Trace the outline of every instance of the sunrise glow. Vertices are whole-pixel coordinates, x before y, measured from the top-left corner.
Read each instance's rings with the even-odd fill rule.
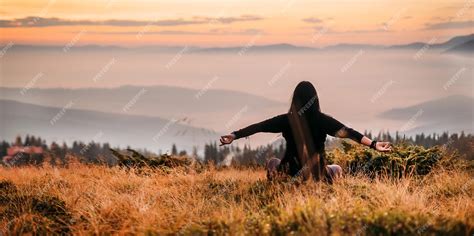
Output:
[[[244,45],[250,42],[258,44],[289,43],[317,47],[340,43],[400,44],[409,42],[420,41],[426,42],[433,38],[447,39],[454,35],[469,34],[473,32],[472,1],[325,1],[290,0],[272,1],[189,1],[111,0],[3,0],[0,23],[1,38],[0,43],[5,44],[12,42],[19,44],[66,44],[72,40],[76,40],[78,45],[88,44],[134,46],[147,45],[181,45],[214,46]]]

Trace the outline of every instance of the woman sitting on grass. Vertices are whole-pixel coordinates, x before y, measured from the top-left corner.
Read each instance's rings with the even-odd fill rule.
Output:
[[[330,165],[326,166],[324,162],[326,136],[329,135],[340,138],[349,138],[357,142],[382,152],[392,151],[390,142],[379,142],[372,140],[351,128],[347,127],[340,122],[328,115],[321,112],[318,98],[316,90],[312,84],[306,80],[298,84],[294,91],[291,106],[289,112],[249,126],[221,137],[220,141],[222,145],[229,144],[234,140],[260,132],[278,133],[282,133],[286,141],[286,151],[283,159],[272,158],[267,163],[267,176],[270,180],[278,174],[288,175],[292,177],[302,177],[307,180],[310,172],[315,180],[323,179],[331,183],[337,177],[342,175],[342,168],[337,165]]]

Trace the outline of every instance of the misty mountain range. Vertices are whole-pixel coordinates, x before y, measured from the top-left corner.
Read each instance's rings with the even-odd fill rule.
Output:
[[[241,92],[222,90],[197,90],[178,87],[158,86],[139,87],[135,86],[123,86],[116,88],[97,88],[65,89],[61,88],[43,89],[0,88],[0,95],[2,120],[1,129],[2,138],[9,140],[20,134],[32,134],[39,135],[50,140],[64,140],[68,141],[79,140],[91,140],[95,133],[100,131],[108,135],[103,140],[115,145],[152,149],[156,151],[171,147],[172,143],[176,143],[180,149],[191,151],[193,146],[197,145],[201,147],[206,143],[217,140],[220,134],[211,128],[216,126],[229,130],[236,129],[231,121],[240,119],[237,114],[244,112],[246,118],[276,107],[287,107],[284,104],[265,98]],[[64,109],[64,118],[59,119],[53,127],[49,122]],[[153,142],[152,137],[161,132],[159,143]],[[216,124],[216,120],[221,121],[221,124]]]
[[[439,40],[435,37],[431,39],[429,43],[417,42],[408,44],[391,46],[388,48],[393,49],[420,49],[426,46],[428,46],[433,49],[448,50],[454,47],[461,45],[470,41],[474,40],[474,34],[469,34],[471,35],[460,36],[454,37],[447,41],[446,42],[438,43]]]
[[[472,56],[473,51],[474,53],[474,40],[470,40],[470,41],[454,46],[446,51],[446,52],[451,53],[466,53],[471,55]]]
[[[440,133],[445,131],[474,133],[474,98],[466,96],[456,95],[424,102],[411,106],[400,108],[391,109],[380,114],[381,118],[396,120],[405,122],[401,128],[402,133],[413,135],[423,132],[428,133]]]
[[[179,87],[161,86],[149,86],[145,87],[133,86],[123,86],[115,88],[95,88],[65,89],[61,88],[39,89],[34,88],[26,90],[19,88],[6,88],[0,87],[0,99],[14,100],[20,102],[62,108],[69,102],[74,102],[73,108],[112,113],[120,115],[138,115],[174,119],[188,118],[188,124],[210,128],[215,126],[215,121],[209,120],[209,114],[223,122],[229,120],[241,110],[247,107],[246,117],[258,112],[263,113],[276,107],[280,107],[285,111],[286,105],[266,98],[237,91],[210,89],[197,90]],[[225,127],[226,123],[222,123],[219,127]]]
[[[30,134],[39,135],[49,140],[63,140],[67,141],[82,140],[93,140],[101,142],[109,141],[112,145],[129,146],[165,151],[175,142],[180,148],[191,151],[193,146],[200,146],[211,141],[216,141],[220,133],[195,124],[194,119],[208,120],[212,122],[233,120],[243,104],[254,107],[251,111],[259,113],[267,109],[278,107],[278,110],[286,110],[286,105],[261,97],[239,92],[220,90],[210,90],[196,99],[197,90],[174,87],[160,86],[145,87],[146,92],[131,106],[125,106],[143,88],[132,86],[126,86],[110,89],[97,88],[81,89],[31,89],[22,94],[21,89],[11,88],[0,88],[1,133],[3,139],[10,140],[19,134]],[[411,106],[391,109],[379,114],[380,118],[398,121],[406,124],[399,129],[403,134],[411,135],[422,132],[428,133],[449,131],[473,133],[474,98],[460,95],[428,101]],[[102,138],[94,138],[99,133],[103,133]],[[159,135],[158,142],[152,139]],[[252,116],[246,110],[245,116]],[[226,123],[219,126],[225,127]]]
[[[20,134],[30,134],[39,136],[49,141],[66,142],[80,141],[108,142],[113,146],[144,148],[157,152],[160,150],[164,152],[170,150],[173,143],[178,144],[179,150],[184,149],[191,151],[194,146],[202,146],[211,141],[215,141],[219,134],[211,130],[193,127],[186,124],[186,119],[174,120],[168,120],[157,117],[150,117],[133,115],[119,114],[77,109],[72,106],[60,108],[36,105],[7,100],[0,100],[1,121],[0,126],[1,140],[10,140]]]
[[[17,135],[33,134],[42,136],[50,141],[74,141],[72,140],[107,142],[116,145],[167,151],[173,143],[177,143],[179,148],[190,151],[194,145],[201,145],[210,141],[216,141],[220,133],[227,133],[246,125],[288,110],[288,104],[249,93],[211,88],[214,79],[201,89],[164,86],[125,86],[109,88],[82,88],[78,89],[56,88],[40,89],[31,84],[26,79],[24,87],[16,88],[0,87],[0,134],[2,139],[11,140]],[[458,77],[468,79],[461,79],[452,87],[449,94],[464,94],[470,96],[454,96],[434,99],[405,107],[397,107],[381,113],[377,118],[386,121],[395,129],[399,123],[403,133],[410,135],[421,132],[427,133],[448,131],[453,132],[465,131],[473,134],[473,99],[469,92],[469,71],[452,67],[453,73],[448,75],[456,81]],[[186,47],[187,53],[192,52],[200,53],[221,52],[243,53],[250,52],[316,52],[324,50],[413,50],[418,51],[427,46],[439,53],[451,53],[472,55],[474,34],[456,37],[442,43],[432,39],[429,44],[419,43],[391,46],[380,46],[353,44],[340,44],[322,49],[281,44],[259,46],[220,48],[206,48]],[[71,51],[129,50],[133,52],[165,52],[175,54],[183,50],[183,47],[160,47],[150,46],[130,49],[114,46],[74,46]],[[21,55],[13,59],[12,67],[4,67],[5,71],[13,68],[8,76],[9,81],[27,78],[21,72],[29,67],[42,69],[41,58],[36,61],[26,60]],[[280,87],[285,87],[291,80],[308,72],[313,73],[310,66],[302,73],[294,63],[287,78],[281,80]],[[63,48],[59,46],[40,46],[14,45],[8,50],[58,50],[62,52]],[[65,64],[64,69],[67,73],[59,74],[55,81],[79,79],[81,77],[72,77],[73,72],[79,75],[88,69],[81,70],[69,69],[70,64]],[[155,61],[148,53],[145,61],[151,61],[149,66],[130,69],[133,73],[139,69],[153,73],[153,78],[165,78],[168,74],[162,75],[153,70]],[[446,74],[438,78],[432,73],[421,74],[417,70],[406,80],[422,80],[420,84],[429,78],[447,79]],[[115,74],[111,71],[110,77],[124,76],[126,83],[142,84],[128,79],[147,76],[132,74],[124,69]],[[363,58],[352,67],[353,79],[364,78],[365,74],[358,73],[365,62]],[[59,73],[60,63],[55,64],[56,54],[52,58],[51,74]],[[268,74],[257,73],[244,82],[248,86],[253,86],[252,80]],[[337,90],[341,83],[332,76],[330,82]],[[378,76],[391,75],[394,70],[380,70]],[[431,72],[434,68],[443,64],[428,64],[425,69]],[[321,53],[320,64],[325,66],[330,64]],[[388,92],[404,94],[394,85]],[[276,75],[284,74],[274,62]],[[450,64],[455,62],[451,58],[442,58]],[[463,63],[471,58],[457,57]],[[410,69],[402,63],[400,70]],[[300,62],[308,61],[305,53]],[[129,65],[136,66],[137,61],[130,61]],[[463,68],[471,68],[469,63],[465,63]],[[190,68],[191,73],[202,68]],[[152,140],[159,133],[159,141]],[[8,81],[4,73],[1,80]],[[196,79],[192,74],[184,76]],[[96,141],[97,134],[103,134]],[[77,54],[78,58],[82,59],[83,55]],[[413,59],[411,51],[408,58]],[[316,69],[324,71],[323,66]],[[176,78],[184,77],[179,73]],[[187,62],[194,65],[196,61]],[[37,53],[41,56],[48,53]],[[248,91],[241,87],[240,91]],[[366,127],[364,123],[358,127]],[[370,119],[377,120],[371,115]],[[374,66],[372,60],[369,65]]]
[[[147,46],[130,48],[115,46],[83,45],[81,46],[77,45],[70,48],[71,51],[89,51],[112,50],[118,50],[139,52],[160,53],[176,53],[184,50],[187,53],[225,53],[268,52],[311,52],[325,50],[352,50],[356,49],[377,50],[391,50],[395,49],[412,50],[419,50],[428,46],[432,49],[443,51],[449,50],[455,47],[460,47],[456,50],[451,52],[457,52],[460,50],[468,50],[472,53],[472,47],[466,47],[461,45],[470,41],[474,40],[474,34],[470,34],[471,35],[457,36],[452,38],[445,42],[441,42],[436,38],[432,38],[429,43],[421,42],[416,42],[407,44],[386,46],[366,44],[346,44],[348,43],[332,45],[320,48],[297,46],[285,43],[265,45],[254,45],[250,43],[247,45],[239,47],[212,47],[206,48],[187,46]],[[40,50],[55,50],[62,51],[64,46],[30,45],[15,45],[9,50],[19,50],[23,51]]]

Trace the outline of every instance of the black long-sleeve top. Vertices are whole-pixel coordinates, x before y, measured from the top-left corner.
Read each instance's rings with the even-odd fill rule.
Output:
[[[297,148],[290,124],[288,114],[285,113],[247,127],[233,132],[235,139],[246,137],[259,132],[282,133],[282,134],[286,141],[286,151],[284,156],[278,169],[286,171],[291,176],[295,176],[302,167],[302,165],[298,159]],[[363,137],[362,134],[352,129],[347,127],[340,122],[328,115],[321,113],[321,118],[318,119],[320,131],[317,137],[313,137],[317,151],[320,155],[325,156],[324,145],[327,135],[342,138],[349,138],[360,143]]]

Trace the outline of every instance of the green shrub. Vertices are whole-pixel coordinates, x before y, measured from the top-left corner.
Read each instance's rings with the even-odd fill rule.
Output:
[[[346,165],[350,174],[362,173],[371,177],[380,176],[388,176],[396,178],[412,175],[426,175],[440,162],[444,155],[442,151],[439,147],[425,148],[421,146],[406,146],[394,147],[394,151],[387,153],[383,153],[371,149],[356,147],[354,146],[348,147],[346,143],[345,152],[347,157],[347,161]]]
[[[111,148],[110,150],[112,153],[118,160],[118,165],[123,167],[130,168],[139,168],[145,167],[162,170],[163,172],[167,173],[176,168],[183,168],[187,170],[193,169],[194,171],[201,172],[204,170],[204,166],[199,162],[190,158],[184,157],[180,157],[172,156],[165,154],[158,156],[146,156],[132,149],[127,149],[126,152],[120,152]]]

